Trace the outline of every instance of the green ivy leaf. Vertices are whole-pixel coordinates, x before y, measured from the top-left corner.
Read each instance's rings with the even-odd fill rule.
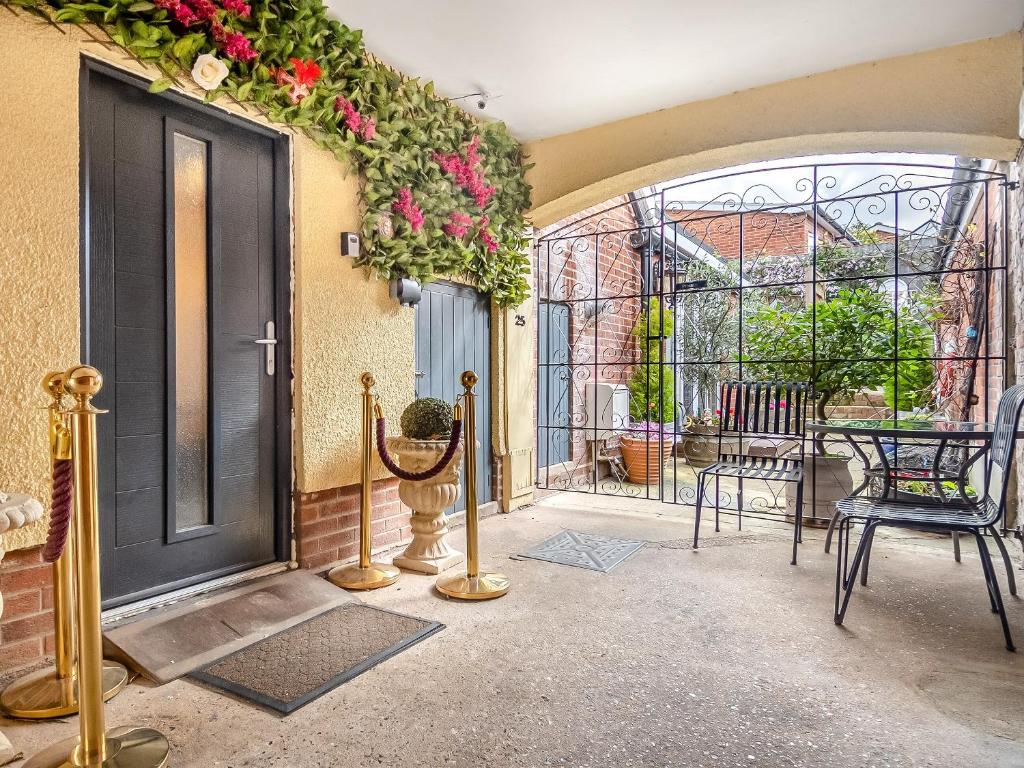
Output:
[[[161,78],[151,83],[148,89],[149,92],[154,94],[163,92],[170,88],[174,85],[174,81],[169,78]]]

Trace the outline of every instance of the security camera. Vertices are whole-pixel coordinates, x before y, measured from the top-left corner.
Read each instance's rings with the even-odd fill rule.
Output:
[[[477,108],[482,111],[486,109],[487,103],[486,98],[480,98],[477,102]]]

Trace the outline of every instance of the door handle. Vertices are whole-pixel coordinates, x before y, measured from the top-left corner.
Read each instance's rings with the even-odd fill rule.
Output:
[[[275,375],[276,359],[276,346],[278,342],[275,335],[275,324],[272,320],[265,323],[265,338],[253,340],[255,344],[264,346],[265,350],[265,371],[267,375],[271,376]]]

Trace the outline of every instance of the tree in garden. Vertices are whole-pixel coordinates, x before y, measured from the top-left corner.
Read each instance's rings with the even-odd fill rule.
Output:
[[[693,387],[698,412],[716,407],[718,385],[723,375],[723,365],[733,368],[737,353],[738,327],[735,290],[738,280],[736,275],[695,260],[686,264],[685,278],[686,282],[706,281],[706,286],[697,290],[676,294],[676,352],[686,384]]]
[[[630,393],[630,415],[633,422],[670,423],[675,420],[677,409],[675,398],[672,366],[661,366],[661,349],[664,338],[672,335],[674,318],[672,312],[662,308],[658,299],[651,297],[647,306],[639,315],[632,331],[640,349],[639,361],[634,367],[628,386]]]
[[[895,310],[890,295],[868,287],[841,288],[834,298],[809,306],[794,308],[775,303],[763,305],[747,316],[744,326],[744,379],[774,379],[809,382],[815,397],[815,417],[827,419],[826,406],[833,398],[850,396],[861,390],[891,386],[895,375],[901,392],[906,388],[909,400],[900,395],[900,405],[924,394],[920,382],[926,372],[930,380],[933,375],[933,361],[914,358],[934,357],[933,323],[939,318],[933,303],[926,298],[919,303],[907,302]],[[893,362],[898,348],[901,360],[896,371]],[[823,443],[816,439],[816,451],[823,452]]]

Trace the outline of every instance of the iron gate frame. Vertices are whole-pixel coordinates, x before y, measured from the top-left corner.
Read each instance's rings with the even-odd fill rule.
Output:
[[[1008,387],[1006,308],[1008,304],[1007,255],[1009,215],[1007,193],[1017,185],[992,167],[877,161],[779,165],[679,180],[586,215],[557,223],[535,239],[537,377],[549,375],[553,367],[566,384],[564,410],[553,413],[550,386],[544,403],[538,386],[536,406],[538,445],[556,429],[567,433],[571,468],[552,477],[552,465],[537,467],[537,488],[646,499],[693,506],[696,497],[679,488],[677,451],[673,448],[671,493],[662,478],[656,485],[632,486],[621,481],[612,456],[600,454],[601,433],[608,431],[587,413],[591,401],[585,385],[613,381],[625,383],[624,373],[639,364],[647,366],[645,398],[663,415],[666,374],[678,385],[681,365],[729,366],[742,381],[745,368],[773,362],[744,357],[744,294],[754,290],[810,288],[811,335],[809,359],[780,361],[807,365],[812,370],[830,359],[818,357],[819,287],[846,282],[893,282],[893,356],[866,360],[893,365],[893,419],[899,418],[899,362],[927,361],[937,370],[942,361],[970,369],[963,401],[969,410],[981,367],[988,378],[995,371]],[[678,308],[687,296],[726,292],[736,293],[736,359],[640,362],[635,350],[602,348],[601,317],[622,315],[629,308],[649,313],[656,300],[660,328],[670,314],[673,340],[678,343]],[[961,354],[951,355],[934,348],[932,356],[899,356],[900,278],[942,278],[975,275],[974,327],[976,340]],[[683,219],[688,224],[734,216],[738,222],[738,242],[734,285],[715,288],[679,279],[678,263],[668,270],[667,234],[676,242],[680,227],[670,214],[683,212],[675,194],[687,187],[721,181],[738,182],[736,190],[720,194],[724,209],[702,217]],[[841,277],[820,275],[818,226],[823,219],[835,222],[837,206],[853,204],[849,225],[860,221],[856,207],[866,205],[868,213],[881,214],[890,198],[893,204],[892,268],[886,270]],[[810,279],[747,283],[746,223],[753,216],[801,213],[811,219]],[[900,202],[918,212],[930,208],[939,233],[936,244],[944,255],[968,241],[961,205],[982,212],[981,264],[954,267],[950,261],[928,270],[901,271]],[[585,320],[575,338],[567,339],[569,357],[563,362],[539,359],[541,317],[553,305],[569,306],[571,336],[575,317]],[[792,187],[802,198],[788,199],[762,182],[743,187],[742,177],[778,173],[798,174]],[[843,191],[839,181],[840,169],[874,172],[873,176]],[[992,343],[992,297],[1000,295],[1004,324],[997,343]],[[623,272],[620,259],[627,245],[640,255],[636,270]],[[994,403],[987,388],[980,399],[980,420],[989,421]],[[593,252],[593,270],[578,276],[577,257]],[[767,509],[743,511],[746,516],[778,520],[782,514]],[[816,509],[816,462],[811,462],[810,509]],[[601,255],[603,244],[612,249],[613,259],[602,274]],[[677,444],[682,433],[677,412],[671,440]],[[656,441],[663,454],[669,438],[659,428]],[[623,226],[621,213],[630,211],[635,225]],[[657,392],[651,392],[651,368],[656,366]],[[654,262],[654,237],[661,247],[660,260]],[[609,463],[609,477],[602,477],[601,462]],[[1000,195],[998,215],[993,214],[995,195]],[[945,223],[951,209],[961,217]],[[552,413],[564,418],[564,423],[552,423]],[[678,396],[670,405],[679,410]]]

